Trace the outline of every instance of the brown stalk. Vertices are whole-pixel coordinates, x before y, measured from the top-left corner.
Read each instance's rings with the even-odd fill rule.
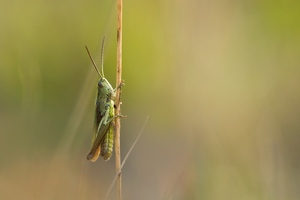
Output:
[[[115,104],[116,106],[115,113],[116,117],[121,115],[121,111],[120,107],[121,103],[121,87],[119,87],[122,83],[122,8],[123,0],[117,0],[117,53],[117,59],[116,80],[116,85],[118,88],[116,92],[116,97]],[[115,120],[116,131],[115,136],[115,163],[116,173],[118,174],[117,183],[117,198],[118,200],[122,200],[122,181],[121,164],[120,143],[120,130],[121,126],[120,121],[120,117],[117,117]]]

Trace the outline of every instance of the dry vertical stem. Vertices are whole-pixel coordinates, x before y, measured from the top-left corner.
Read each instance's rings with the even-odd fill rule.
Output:
[[[117,64],[116,85],[117,87],[121,85],[122,81],[122,4],[123,4],[122,0],[118,0],[117,3],[117,11],[118,15],[117,26]],[[120,144],[120,119],[121,118],[117,117],[115,122],[116,127],[115,142],[115,157],[116,173],[118,174],[117,183],[117,198],[118,200],[122,200],[122,182],[121,165]],[[121,102],[120,99],[121,91],[121,87],[119,87],[116,92],[116,102],[115,100],[116,107],[115,112],[116,116],[118,116],[121,114],[120,110],[120,106]]]

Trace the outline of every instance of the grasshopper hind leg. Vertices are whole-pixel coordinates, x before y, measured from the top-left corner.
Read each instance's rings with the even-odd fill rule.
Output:
[[[114,142],[114,135],[115,131],[114,128],[114,124],[113,121],[110,125],[109,129],[104,137],[104,138],[101,144],[101,150],[100,154],[102,158],[106,161],[109,160],[112,155]]]

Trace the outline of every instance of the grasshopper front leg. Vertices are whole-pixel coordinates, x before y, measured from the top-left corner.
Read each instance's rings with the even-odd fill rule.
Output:
[[[123,87],[121,86],[125,86],[125,83],[123,79],[120,84],[121,85],[119,85],[112,91],[117,92],[115,91],[121,88]]]

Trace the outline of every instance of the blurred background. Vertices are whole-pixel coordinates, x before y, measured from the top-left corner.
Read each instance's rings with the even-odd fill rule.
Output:
[[[198,0],[176,1],[157,0],[149,1],[124,0],[123,27],[123,77],[125,84],[122,94],[122,113],[128,117],[122,120],[121,141],[122,157],[126,154],[140,131],[148,115],[149,119],[141,137],[123,168],[123,199],[163,200],[200,199],[279,200],[300,198],[300,136],[300,56],[300,1],[206,1]],[[116,2],[100,0],[74,1],[40,1],[36,0],[18,1],[1,0],[0,21],[0,199],[103,199],[115,175],[114,156],[107,163],[100,159],[94,164],[84,159],[90,147],[94,118],[94,105],[98,76],[92,65],[83,45],[88,46],[96,61],[100,66],[100,50],[102,38],[106,34],[104,68],[107,79],[115,86],[116,62]],[[114,187],[109,199],[116,198]]]

